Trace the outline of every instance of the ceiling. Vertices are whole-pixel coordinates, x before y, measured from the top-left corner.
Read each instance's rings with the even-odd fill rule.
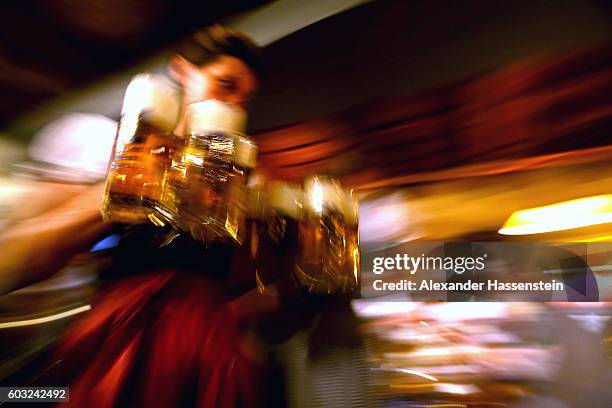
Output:
[[[19,2],[2,2],[0,6],[0,127],[3,139],[25,144],[41,126],[68,112],[97,112],[116,119],[125,87],[133,73],[162,68],[166,55],[162,52],[185,34],[214,20],[220,20],[251,35],[266,48],[264,64],[266,73],[262,89],[250,112],[251,131],[260,131],[323,116],[371,101],[409,95],[467,81],[526,58],[609,43],[612,38],[612,9],[607,2],[598,0],[581,1],[513,0],[500,9],[499,4],[483,0],[469,0],[461,3],[345,0],[210,1],[130,0],[26,0]]]
[[[41,127],[63,115],[74,112],[97,113],[116,119],[119,113],[123,93],[131,77],[140,71],[159,72],[164,70],[165,63],[176,41],[193,30],[217,21],[248,34],[261,46],[265,46],[295,31],[363,3],[368,0],[313,0],[306,2],[298,0],[214,1],[126,0],[96,0],[85,2],[70,0],[36,1],[31,0],[22,2],[7,2],[0,4],[0,34],[4,47],[0,47],[0,139],[3,149],[9,144],[25,145]]]
[[[289,35],[266,47],[263,86],[250,112],[251,130],[263,130],[314,118],[374,100],[409,95],[472,79],[524,59],[588,48],[612,41],[612,3],[598,0],[516,0],[501,2],[486,0],[430,1],[377,0],[335,15]]]
[[[46,100],[83,86],[100,77],[126,68],[198,27],[262,4],[265,0],[248,1],[238,0],[212,1],[182,0],[178,1],[160,0],[27,0],[0,3],[0,125],[5,124],[19,114]]]

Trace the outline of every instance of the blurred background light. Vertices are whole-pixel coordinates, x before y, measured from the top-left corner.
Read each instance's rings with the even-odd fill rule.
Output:
[[[559,231],[607,223],[612,221],[612,195],[601,195],[573,200],[530,209],[519,210],[513,213],[498,232],[504,235],[525,235]]]

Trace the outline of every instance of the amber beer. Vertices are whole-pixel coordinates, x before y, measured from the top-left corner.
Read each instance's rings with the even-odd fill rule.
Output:
[[[247,188],[252,173],[256,166],[257,146],[253,140],[243,134],[237,133],[235,137],[235,156],[231,176],[228,181],[226,200],[228,204],[226,211],[224,208],[218,216],[221,219],[225,218],[225,232],[237,243],[242,244],[246,238]]]
[[[188,232],[196,239],[204,241],[227,240],[241,244],[244,232],[246,205],[246,185],[250,172],[255,165],[256,145],[244,133],[246,122],[246,113],[239,107],[226,104],[216,100],[208,100],[190,105],[185,113],[186,117],[187,135],[183,152],[179,160],[175,160],[167,174],[161,204],[156,212],[160,217],[176,227]]]
[[[108,222],[131,223],[145,222],[155,205],[161,198],[163,177],[170,163],[170,159],[176,143],[173,132],[179,116],[180,102],[180,92],[162,77],[150,74],[140,74],[133,78],[126,90],[122,111],[109,168],[102,210],[104,220]]]
[[[284,279],[289,267],[295,263],[295,256],[298,246],[298,226],[302,216],[302,191],[300,186],[281,182],[273,182],[266,188],[263,208],[258,208],[253,223],[256,229],[256,237],[253,254],[256,268],[256,280],[259,289],[263,291],[269,285]]]
[[[360,262],[358,216],[357,201],[353,193],[344,191],[338,182],[328,177],[313,177],[306,181],[304,187],[304,216],[299,228],[299,248],[296,265],[296,276],[301,285],[309,291],[318,294],[337,294],[344,293],[354,294],[359,290],[360,280]]]

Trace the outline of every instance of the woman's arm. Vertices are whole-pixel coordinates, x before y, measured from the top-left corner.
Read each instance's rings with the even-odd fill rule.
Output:
[[[111,226],[103,223],[99,210],[104,186],[102,182],[98,185],[83,187],[78,192],[73,188],[67,189],[58,184],[54,190],[47,185],[20,199],[21,213],[28,213],[23,208],[31,207],[44,208],[40,203],[53,202],[55,206],[45,209],[42,213],[10,223],[0,234],[0,294],[4,294],[46,278],[61,268],[77,253],[87,249],[106,232],[110,230]]]

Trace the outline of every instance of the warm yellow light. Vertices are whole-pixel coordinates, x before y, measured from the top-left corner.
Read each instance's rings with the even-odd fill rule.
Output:
[[[190,152],[186,151],[184,154],[184,161],[190,163],[191,163],[197,166],[203,166],[204,162],[204,158],[200,155],[194,154]]]
[[[514,212],[498,232],[504,235],[525,235],[567,230],[612,222],[612,194],[573,200],[536,208],[521,210]]]
[[[315,180],[313,184],[312,191],[312,205],[314,209],[317,213],[321,214],[323,210],[323,189],[321,185],[318,180]]]

